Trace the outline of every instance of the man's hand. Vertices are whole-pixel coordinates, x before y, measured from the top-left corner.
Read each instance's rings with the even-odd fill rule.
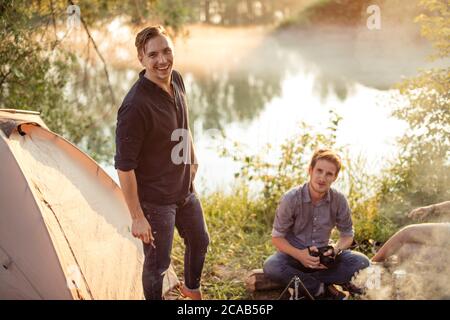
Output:
[[[133,236],[142,240],[145,244],[150,244],[155,247],[153,243],[154,239],[152,235],[151,229],[150,225],[145,217],[140,204],[137,189],[137,183],[135,175],[134,170],[125,171],[117,170],[123,194],[125,198],[132,220],[132,229],[131,231]]]
[[[327,250],[327,251],[322,254],[325,256],[329,256],[333,257],[337,255],[341,252],[341,249],[338,248],[337,245],[332,245],[333,248],[331,250],[331,248]]]
[[[310,255],[309,250],[311,251],[318,252],[318,251],[317,247],[313,246],[308,250],[309,249],[298,250],[298,255],[297,253],[296,259],[302,263],[305,267],[313,269],[327,269],[327,267],[321,264],[320,263],[320,259],[318,256],[316,257]]]
[[[147,244],[151,244],[154,248],[155,247],[153,242],[154,240],[151,229],[150,225],[145,217],[139,217],[132,220],[132,235],[137,238],[138,238]]]
[[[411,211],[408,215],[408,217],[417,220],[423,220],[429,215],[431,214],[432,208],[431,206],[427,207],[423,207],[417,208]]]

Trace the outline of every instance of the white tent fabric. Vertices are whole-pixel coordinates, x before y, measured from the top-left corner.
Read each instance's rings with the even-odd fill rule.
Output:
[[[141,276],[143,257],[141,242],[131,236],[130,229],[130,216],[120,188],[92,159],[66,140],[48,130],[38,115],[17,113],[0,110],[0,121],[8,121],[17,125],[11,132],[0,130],[0,294],[0,299],[143,299]],[[165,277],[164,292],[179,283],[171,267]]]

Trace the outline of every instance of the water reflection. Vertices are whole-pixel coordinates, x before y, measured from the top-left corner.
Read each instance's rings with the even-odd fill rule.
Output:
[[[80,61],[79,65],[67,87],[67,97],[70,102],[75,105],[79,112],[84,114],[90,120],[85,127],[78,127],[79,136],[74,138],[74,142],[84,150],[97,159],[106,163],[111,163],[114,150],[114,140],[115,120],[118,106],[129,89],[129,87],[135,80],[136,73],[132,70],[120,69],[111,69],[109,72],[111,85],[114,92],[114,101],[110,94],[108,84],[105,80],[105,76],[102,67],[88,64],[84,61]],[[97,134],[100,130],[101,134]]]
[[[238,72],[216,73],[208,77],[189,74],[186,81],[187,91],[191,113],[191,124],[200,121],[202,125],[202,129],[216,129],[223,130],[227,124],[234,122],[248,122],[254,119],[264,108],[267,103],[276,96],[281,95],[281,74],[270,76],[262,74],[252,74],[242,71],[236,71]]]
[[[203,63],[203,69],[192,68],[190,64],[184,64],[179,68],[185,79],[191,113],[191,128],[198,120],[204,129],[216,128],[222,130],[229,124],[235,122],[249,122],[256,118],[270,101],[282,95],[282,83],[287,77],[299,74],[314,74],[314,93],[322,102],[332,95],[343,101],[351,94],[355,83],[359,83],[382,90],[388,88],[401,77],[397,72],[394,80],[391,73],[377,73],[377,81],[373,82],[369,74],[378,71],[368,68],[372,65],[365,54],[355,55],[354,31],[345,29],[345,32],[310,34],[306,34],[299,31],[268,34],[257,46],[252,48],[239,58],[238,63],[234,65],[225,60],[219,65],[211,65],[206,58]],[[123,63],[118,67],[112,62],[109,66],[110,79],[116,100],[114,106],[111,102],[102,66],[83,63],[79,70],[75,73],[76,77],[70,90],[76,103],[83,107],[94,108],[101,115],[100,119],[108,126],[113,125],[118,106],[126,93],[136,79],[140,69],[134,61],[131,67],[124,67]],[[130,52],[126,56],[134,59],[134,48],[128,48]],[[183,59],[184,52],[177,52]],[[368,59],[362,63],[362,59]]]
[[[354,82],[342,76],[323,71],[318,63],[305,59],[298,43],[294,45],[296,38],[291,36],[290,42],[276,34],[266,36],[260,44],[247,52],[245,56],[241,58],[236,66],[227,67],[227,62],[215,67],[211,72],[199,72],[195,69],[190,69],[188,64],[181,70],[185,77],[191,111],[191,123],[201,121],[203,130],[214,128],[222,130],[229,124],[235,122],[249,122],[256,118],[272,99],[282,97],[282,83],[288,77],[300,74],[313,74],[315,78],[314,92],[317,97],[323,101],[331,95],[337,95],[341,100],[345,100],[352,89]],[[210,68],[206,60],[204,68]]]

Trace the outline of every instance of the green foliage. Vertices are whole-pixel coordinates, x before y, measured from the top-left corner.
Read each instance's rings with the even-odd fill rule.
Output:
[[[314,133],[307,124],[301,122],[299,135],[289,139],[281,145],[280,156],[278,160],[266,159],[265,155],[277,152],[268,145],[263,153],[251,156],[242,151],[239,146],[231,152],[224,152],[225,155],[232,156],[234,160],[241,162],[242,166],[240,172],[235,175],[240,178],[242,183],[247,185],[254,183],[261,186],[261,194],[255,200],[258,204],[255,209],[260,220],[267,227],[269,232],[272,224],[276,208],[282,195],[290,189],[308,181],[308,168],[311,157],[314,151],[319,148],[332,148],[341,155],[343,164],[336,187],[346,195],[353,213],[353,217],[356,233],[356,241],[372,239],[385,240],[395,228],[387,217],[379,214],[377,192],[379,185],[378,179],[367,174],[364,159],[355,159],[346,154],[344,147],[336,145],[336,134],[341,118],[335,111],[330,111],[330,123],[327,131],[323,133]]]
[[[284,15],[296,10],[296,8],[303,6],[303,1],[293,0],[205,0],[184,0],[183,5],[190,8],[189,18],[189,22],[197,23],[201,22],[211,24],[217,24],[229,26],[264,24],[270,24],[276,22],[278,17],[275,13]]]
[[[421,34],[430,41],[437,52],[432,57],[433,59],[444,58],[450,56],[450,15],[449,4],[447,0],[420,0],[419,5],[425,9],[427,13],[420,14],[415,21],[421,23]]]
[[[404,81],[396,86],[405,102],[399,101],[393,115],[407,122],[409,127],[406,133],[398,142],[400,152],[397,161],[386,171],[379,194],[381,210],[395,221],[399,226],[409,222],[404,215],[414,208],[444,201],[450,199],[450,126],[450,67],[423,71],[418,76]],[[420,3],[428,11],[418,17],[417,21],[422,23],[422,34],[431,41],[437,52],[431,57],[435,59],[448,57],[450,45],[448,40],[450,31],[449,26],[449,20],[450,10],[446,1],[428,0]]]
[[[235,175],[245,181],[255,181],[262,184],[262,194],[264,201],[264,209],[268,220],[272,220],[274,211],[281,196],[291,188],[303,182],[307,181],[307,172],[310,159],[314,150],[320,147],[333,147],[336,137],[335,133],[341,117],[332,112],[333,120],[328,133],[324,134],[320,133],[316,134],[312,134],[312,128],[304,123],[299,124],[301,135],[288,139],[281,147],[281,154],[277,162],[264,157],[273,153],[272,147],[268,144],[264,153],[252,156],[245,154],[238,150],[233,155],[234,160],[239,161],[243,164],[240,172]]]
[[[380,180],[376,177],[366,172],[366,159],[362,157],[351,157],[344,153],[343,158],[344,167],[338,181],[341,187],[340,190],[346,194],[349,205],[352,211],[352,216],[355,232],[355,240],[360,244],[371,239],[378,241],[386,241],[396,230],[395,224],[384,214],[379,209],[379,198],[377,194],[381,184]],[[338,234],[334,233],[332,236],[336,239]],[[360,248],[360,250],[371,249],[369,248]],[[372,253],[367,250],[366,254]]]
[[[15,1],[3,1],[0,5],[0,40],[2,44],[0,48],[0,108],[24,109],[38,111],[51,130],[63,136],[80,147],[98,161],[110,162],[113,155],[112,128],[107,126],[111,121],[111,110],[116,107],[108,93],[108,83],[102,71],[98,72],[101,76],[94,79],[87,70],[94,67],[82,57],[64,49],[62,36],[57,36],[58,31],[69,32],[64,28],[67,17],[67,8],[71,2],[59,0],[29,1]],[[85,22],[87,27],[99,27],[118,16],[129,17],[133,23],[164,23],[174,35],[181,33],[187,12],[180,1],[141,1],[127,2],[98,0],[100,1],[72,1],[80,7],[81,19]],[[80,96],[88,97],[87,103],[80,103]]]
[[[38,111],[50,129],[65,137],[74,143],[81,145],[82,140],[87,137],[106,145],[106,138],[95,128],[98,117],[93,110],[80,110],[76,104],[69,103],[66,92],[78,62],[74,55],[60,48],[58,40],[51,36],[52,24],[55,18],[49,12],[49,7],[42,3],[37,8],[35,3],[28,7],[24,1],[12,1],[3,3],[1,10],[2,14],[0,20],[1,27],[0,36],[2,45],[0,49],[0,108],[24,109]],[[83,150],[91,153],[98,161],[102,159],[102,155],[89,148]]]
[[[176,34],[180,33],[181,29],[185,24],[187,19],[190,15],[190,9],[184,5],[182,0],[168,0],[166,1],[157,1],[155,8],[162,18],[162,24],[166,26],[171,26]]]
[[[365,10],[374,1],[366,0],[317,0],[302,8],[295,14],[284,19],[279,25],[281,29],[293,27],[296,28],[304,28],[321,25],[348,26],[355,26],[362,23],[361,22],[365,17]]]
[[[130,1],[108,0],[96,0],[92,1],[73,1],[74,4],[79,6],[82,19],[90,26],[99,27],[109,22],[113,19],[120,16],[126,18],[126,22],[134,25],[153,24],[161,23],[176,34],[181,31],[189,12],[188,7],[182,5],[182,0],[138,0]],[[59,0],[46,0],[33,2],[41,14],[46,7],[50,8],[52,3],[54,8],[64,13],[70,2]]]

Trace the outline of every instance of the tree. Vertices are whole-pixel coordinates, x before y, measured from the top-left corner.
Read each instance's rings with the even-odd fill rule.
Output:
[[[412,208],[439,202],[450,199],[450,68],[447,67],[422,71],[417,77],[405,80],[397,86],[406,103],[399,103],[393,115],[405,121],[410,125],[407,132],[399,141],[400,153],[396,162],[388,169],[382,182],[382,187],[380,191],[381,210],[393,218],[399,224],[406,223],[405,214]],[[420,5],[427,11],[417,17],[416,21],[421,23],[421,32],[424,37],[430,40],[436,52],[430,57],[434,60],[450,57],[450,11],[447,0],[421,0]]]
[[[25,109],[39,111],[50,129],[63,136],[79,146],[97,160],[111,161],[113,148],[111,128],[105,126],[111,115],[107,110],[114,110],[117,105],[109,78],[108,67],[90,33],[91,28],[98,28],[118,16],[128,17],[131,23],[140,23],[144,15],[154,23],[164,23],[175,36],[181,32],[188,12],[182,5],[180,0],[161,1],[153,0],[149,1],[137,0],[130,2],[98,0],[88,1],[37,0],[31,1],[13,0],[0,2],[0,40],[2,44],[0,48],[0,108]],[[81,9],[82,32],[86,33],[88,41],[87,50],[94,48],[103,66],[104,72],[100,81],[93,81],[86,70],[89,63],[83,58],[65,50],[62,45],[65,39],[59,32],[68,33],[65,23],[68,17],[67,12],[68,5],[78,4]],[[98,100],[101,95],[106,97],[101,101],[103,112],[91,107],[95,101],[89,101],[84,108],[79,102],[79,95],[84,95],[93,100]],[[93,96],[87,94],[88,89],[98,94]],[[80,86],[79,81],[86,85]]]

